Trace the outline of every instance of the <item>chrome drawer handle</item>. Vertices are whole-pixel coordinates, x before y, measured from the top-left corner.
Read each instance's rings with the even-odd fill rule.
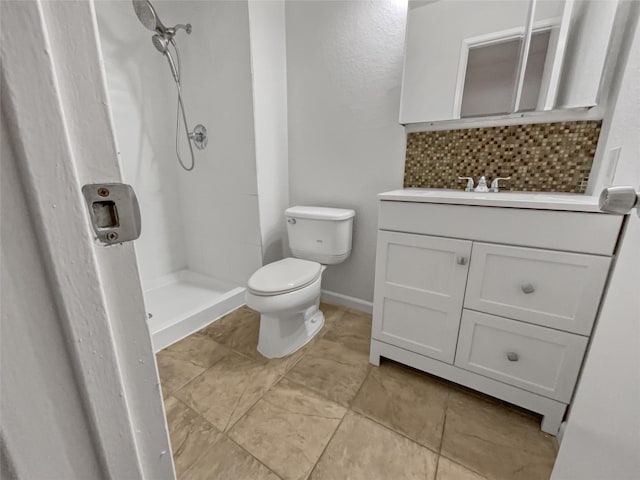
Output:
[[[525,283],[521,285],[521,290],[526,294],[530,294],[534,292],[535,290],[535,288],[533,284],[529,283]]]
[[[515,362],[519,360],[519,357],[517,353],[515,352],[508,352],[507,355],[506,354],[508,360],[512,362]]]
[[[458,256],[456,259],[457,264],[460,265],[466,265],[467,263],[467,258],[463,256]]]

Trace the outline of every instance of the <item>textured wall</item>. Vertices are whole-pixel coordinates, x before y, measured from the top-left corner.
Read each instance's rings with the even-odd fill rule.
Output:
[[[398,118],[404,37],[407,3],[400,1],[370,2],[336,1],[286,2],[289,139],[290,204],[330,206],[353,208],[356,212],[353,250],[350,258],[342,264],[329,267],[323,277],[323,288],[368,301],[373,297],[378,202],[375,194],[401,187],[405,135]]]
[[[503,190],[560,192],[581,193],[585,191],[600,132],[601,121],[567,122],[476,128],[459,130],[408,133],[404,183],[404,187],[413,187],[459,189],[464,187],[464,182],[458,180],[458,176],[464,176],[478,178],[484,174],[488,179],[511,176],[511,180],[504,182]]]

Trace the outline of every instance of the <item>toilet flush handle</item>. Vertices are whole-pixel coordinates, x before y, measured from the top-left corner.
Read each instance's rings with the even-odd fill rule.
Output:
[[[292,224],[296,224],[296,219],[294,218],[290,218],[286,221],[288,221],[288,223]]]

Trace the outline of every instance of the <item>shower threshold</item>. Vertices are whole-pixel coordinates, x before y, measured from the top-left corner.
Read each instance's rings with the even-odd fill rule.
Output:
[[[245,288],[235,286],[189,270],[183,270],[161,277],[154,281],[144,293],[144,298],[148,316],[148,323],[154,350],[156,352],[201,329],[217,319],[241,306],[245,303],[244,295]]]

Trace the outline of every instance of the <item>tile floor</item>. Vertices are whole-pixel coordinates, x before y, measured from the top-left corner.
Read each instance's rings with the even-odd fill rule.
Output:
[[[176,469],[179,479],[251,480],[256,479],[366,480],[387,479],[456,480],[501,479],[548,479],[557,453],[556,439],[539,431],[539,417],[389,361],[376,368],[368,364],[371,315],[323,303],[326,322],[322,331],[305,347],[288,358],[268,361],[256,351],[260,315],[244,306],[209,326],[157,354]]]

